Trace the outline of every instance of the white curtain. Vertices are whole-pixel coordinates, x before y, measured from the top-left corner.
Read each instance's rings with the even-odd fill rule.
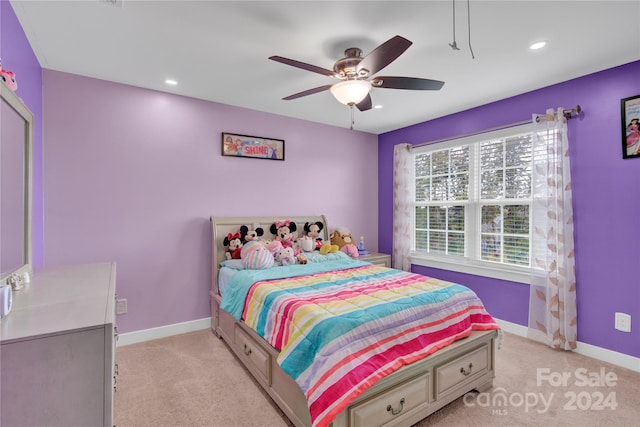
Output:
[[[533,150],[532,191],[533,200],[532,213],[532,236],[531,249],[532,280],[530,290],[529,326],[528,324],[529,337],[545,343],[553,348],[568,350],[575,349],[577,338],[576,286],[574,248],[571,179],[566,119],[563,110],[548,110],[546,115],[533,115]]]
[[[410,152],[411,144],[399,144],[394,147],[394,172],[393,205],[394,209],[393,218],[393,267],[401,270],[410,271],[410,254],[412,238],[412,220],[413,216],[412,207],[413,181],[412,183],[413,171],[413,157]]]

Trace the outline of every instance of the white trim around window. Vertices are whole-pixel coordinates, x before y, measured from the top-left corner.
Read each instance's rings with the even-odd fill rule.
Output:
[[[479,177],[480,143],[489,141],[515,137],[520,134],[531,132],[531,125],[527,124],[482,134],[465,137],[431,145],[424,145],[412,150],[414,156],[424,153],[448,150],[454,147],[469,146],[468,181],[468,198],[441,200],[416,200],[414,196],[414,206],[453,205],[464,205],[466,210],[464,227],[465,239],[465,256],[447,255],[423,251],[416,251],[416,240],[415,217],[413,221],[413,250],[410,255],[410,262],[416,265],[458,272],[526,284],[531,284],[531,267],[499,262],[494,262],[481,259],[480,244],[481,214],[479,210],[483,204],[491,204],[504,205],[511,203],[522,204],[531,204],[531,198],[508,199],[504,197],[493,200],[489,199],[481,199]],[[414,194],[415,194],[417,182],[414,174]],[[506,163],[500,169],[507,170]],[[476,236],[472,241],[471,236]]]
[[[445,257],[427,256],[423,253],[412,251],[410,257],[411,264],[427,267],[440,269],[475,275],[526,284],[530,284],[531,278],[531,269],[495,263],[489,264],[485,262],[480,262],[462,257],[457,258],[449,257]]]

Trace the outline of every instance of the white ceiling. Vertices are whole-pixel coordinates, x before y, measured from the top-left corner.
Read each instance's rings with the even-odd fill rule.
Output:
[[[498,1],[470,0],[470,16],[467,12],[467,0],[456,0],[456,41],[461,50],[453,51],[449,45],[453,40],[453,1],[142,1],[138,0],[30,1],[11,1],[42,68],[61,71],[348,128],[351,120],[349,108],[337,102],[328,91],[289,101],[280,98],[338,80],[268,60],[269,56],[278,55],[330,69],[348,47],[357,46],[367,53],[396,34],[411,40],[414,45],[377,75],[420,77],[446,81],[441,91],[413,91],[373,88],[371,94],[374,103],[384,107],[363,112],[355,111],[355,129],[377,134],[429,120],[640,59],[640,1]],[[546,39],[549,46],[541,51],[529,51],[529,44]],[[174,88],[163,82],[169,77],[179,82]],[[472,58],[469,46],[468,15],[470,19]]]

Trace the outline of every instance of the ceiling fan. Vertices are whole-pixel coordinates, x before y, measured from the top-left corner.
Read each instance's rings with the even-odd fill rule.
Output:
[[[341,80],[339,83],[329,84],[299,92],[282,99],[291,100],[324,91],[329,90],[339,102],[351,107],[356,106],[361,112],[373,108],[370,93],[371,88],[380,88],[418,90],[439,90],[445,83],[441,81],[410,77],[382,76],[373,76],[378,72],[395,60],[412,45],[412,42],[398,35],[388,40],[377,47],[363,58],[361,49],[355,47],[349,48],[344,51],[345,58],[338,59],[331,70],[280,56],[270,56],[271,60]]]

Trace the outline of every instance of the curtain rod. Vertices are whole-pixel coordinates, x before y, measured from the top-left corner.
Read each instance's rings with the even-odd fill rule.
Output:
[[[415,148],[427,145],[444,142],[471,136],[480,135],[486,133],[518,126],[531,123],[531,119],[498,126],[456,135],[435,140],[410,145],[409,149]],[[571,119],[578,116],[583,111],[580,105],[576,105],[576,107],[572,109],[563,111],[563,114],[566,119]]]

